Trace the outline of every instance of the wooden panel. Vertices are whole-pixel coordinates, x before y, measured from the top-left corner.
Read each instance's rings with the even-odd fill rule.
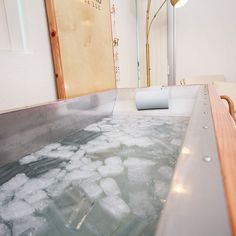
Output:
[[[63,74],[61,62],[61,57],[59,41],[58,36],[57,25],[55,15],[54,4],[53,0],[45,0],[46,11],[47,13],[49,30],[50,34],[50,38],[52,50],[53,59],[54,63],[54,67],[56,83],[57,91],[57,95],[59,99],[64,99],[66,98],[64,81],[63,76]]]
[[[61,54],[62,66],[64,77],[66,97],[69,98],[91,93],[115,88],[115,80],[114,63],[112,45],[111,20],[110,17],[110,5],[109,0],[54,0],[55,11]]]
[[[236,235],[236,126],[226,107],[224,105],[217,94],[213,86],[209,85],[209,93],[211,102],[213,118],[217,140],[218,149],[222,172],[227,201],[228,207],[232,228],[233,235]]]

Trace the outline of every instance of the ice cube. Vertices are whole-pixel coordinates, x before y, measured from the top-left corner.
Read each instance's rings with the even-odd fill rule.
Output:
[[[78,150],[71,158],[72,160],[76,160],[81,158],[85,156],[85,151],[83,150]]]
[[[116,156],[112,157],[110,157],[105,160],[105,164],[108,165],[122,165],[122,159],[120,157]]]
[[[41,211],[47,207],[48,207],[51,202],[49,199],[45,199],[38,201],[34,203],[32,203],[33,208],[34,207],[36,211]]]
[[[91,183],[85,184],[86,183],[80,185],[80,186],[84,191],[90,199],[97,199],[102,195],[103,191],[100,186],[99,186],[95,183]]]
[[[66,180],[71,180],[69,181],[77,180],[81,180],[89,178],[93,176],[97,175],[97,173],[93,171],[85,171],[79,170],[75,170],[70,173],[65,176]]]
[[[169,180],[171,180],[174,172],[172,168],[168,166],[163,166],[159,168],[158,171],[161,175],[162,176],[166,179]]]
[[[81,160],[77,159],[79,160],[72,160],[66,167],[66,169],[70,171],[76,169],[77,169],[83,166],[84,164]]]
[[[86,127],[84,130],[88,131],[99,132],[102,130],[98,127],[98,124],[94,123],[96,124],[92,124]]]
[[[50,197],[55,197],[61,195],[65,188],[70,185],[70,181],[61,181],[59,182],[58,182],[50,186],[46,189],[46,191]]]
[[[164,182],[160,181],[156,181],[154,187],[154,195],[161,199],[166,199],[168,192],[168,188],[169,190],[168,185]]]
[[[171,141],[171,145],[180,146],[181,146],[182,142],[182,140],[180,139],[174,139]]]
[[[102,178],[101,177],[97,172],[96,174],[84,180],[82,180],[82,184],[93,184],[93,183],[98,181]]]
[[[30,154],[32,155],[28,155],[20,159],[19,161],[21,165],[29,164],[29,163],[37,161],[42,158],[40,155],[34,154]]]
[[[144,167],[140,166],[136,167],[131,166],[133,167],[128,167],[128,180],[133,183],[138,184],[142,184],[150,182],[152,177],[150,173],[150,167]]]
[[[93,146],[89,148],[86,149],[87,153],[91,154],[92,153],[104,152],[110,149],[116,148],[120,147],[120,142],[115,142],[107,143],[105,141],[103,145],[95,146]]]
[[[31,179],[24,185],[22,187],[20,190],[21,191],[16,192],[15,196],[18,198],[23,199],[25,199],[28,195],[33,194],[39,190],[44,189],[50,186],[56,180],[52,179],[48,179],[42,178],[43,179],[37,178],[39,179]]]
[[[70,145],[66,145],[68,146],[61,146],[56,149],[59,151],[77,151],[78,149],[78,147],[76,146]]]
[[[123,144],[129,147],[133,146],[137,146],[145,148],[146,147],[148,147],[154,144],[150,139],[146,137],[136,138],[135,138],[131,136],[124,136],[121,141],[122,143]]]
[[[56,177],[57,180],[60,180],[65,177],[66,173],[65,169],[64,171],[63,169]]]
[[[17,174],[17,175],[1,186],[1,190],[6,191],[15,191],[20,187],[26,183],[29,179],[25,174]]]
[[[98,172],[99,172],[101,176],[106,177],[111,176],[115,176],[119,175],[124,171],[124,167],[119,165],[105,165],[107,166],[102,166],[98,168]]]
[[[114,179],[110,178],[105,178],[107,179],[103,179],[100,181],[100,185],[103,190],[106,194],[107,195],[119,195],[121,193],[119,187]]]
[[[28,203],[31,204],[47,198],[47,195],[44,191],[40,190],[36,192],[31,195],[27,196],[24,200]]]
[[[117,219],[121,219],[129,214],[130,212],[129,206],[126,204],[124,200],[117,196],[112,195],[107,197],[106,197],[100,200],[99,199],[99,203],[102,209],[106,212],[112,216]]]
[[[152,166],[156,164],[154,161],[143,159],[137,158],[133,158],[131,157],[124,161],[124,165],[127,167],[147,167]]]
[[[60,147],[62,145],[59,143],[53,143],[51,144],[50,144],[44,147],[43,149],[46,150],[50,150],[48,151],[54,150]]]
[[[58,176],[61,171],[60,169],[53,169],[51,170],[42,176],[40,177],[43,178],[47,179],[56,178]]]
[[[74,154],[74,152],[73,151],[63,150],[58,150],[56,151],[52,151],[44,154],[48,157],[55,158],[56,158],[68,160],[72,159],[71,158]]]
[[[102,165],[102,162],[100,161],[97,161],[89,163],[86,165],[84,165],[80,167],[81,170],[90,171],[94,171],[95,170]]]
[[[18,236],[24,233],[30,233],[28,234],[23,234],[26,235],[34,235],[34,231],[35,232],[46,223],[45,219],[44,219],[40,217],[29,216],[27,217],[23,217],[25,218],[18,219],[13,222],[13,234],[14,236]]]
[[[4,224],[0,223],[0,235],[5,236],[11,236],[11,232],[9,228]]]
[[[146,218],[146,217],[150,217],[152,218],[157,215],[156,214],[155,208],[153,205],[151,201],[151,199],[147,192],[143,191],[144,192],[138,192],[130,193],[129,196],[129,204],[131,208],[133,213],[138,216]]]
[[[91,159],[89,158],[84,157],[84,158],[81,159],[81,161],[85,164],[90,164],[91,163]]]
[[[7,221],[17,219],[22,217],[25,216],[32,214],[34,212],[34,208],[33,208],[27,203],[21,200],[14,200],[8,203],[8,204],[3,206],[0,210],[0,214],[3,219]]]
[[[11,202],[11,200],[14,196],[14,192],[8,191],[0,191],[0,205],[3,205],[9,202],[10,200]]]

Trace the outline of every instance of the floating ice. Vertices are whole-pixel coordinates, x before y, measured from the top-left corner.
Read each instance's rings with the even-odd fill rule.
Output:
[[[100,126],[100,127],[103,132],[110,131],[114,128],[113,127],[112,125],[105,124],[107,125],[104,125]]]
[[[34,212],[34,208],[33,208],[27,203],[21,200],[14,200],[8,203],[8,204],[3,206],[0,210],[0,214],[3,219],[7,221],[17,219],[31,214]]]
[[[150,167],[145,167],[140,166],[136,167],[128,167],[128,180],[133,183],[138,184],[142,184],[150,182],[150,181],[152,177],[150,173]]]
[[[78,147],[77,146],[69,145],[67,146],[61,146],[56,149],[59,151],[77,151],[78,149]]]
[[[70,138],[71,145],[62,145],[58,143],[51,144],[32,154],[21,159],[20,163],[24,165],[48,157],[65,160],[59,167],[52,166],[48,172],[37,179],[28,179],[25,175],[15,177],[0,187],[0,222],[7,222],[12,235],[37,235],[37,228],[31,218],[41,214],[48,214],[48,211],[43,211],[54,201],[56,197],[60,197],[60,208],[66,215],[71,209],[71,204],[64,197],[64,193],[72,189],[77,194],[78,186],[87,196],[86,201],[96,200],[102,209],[95,207],[84,221],[82,234],[89,235],[89,230],[95,234],[108,223],[113,230],[120,226],[118,233],[125,232],[120,220],[132,211],[131,219],[127,217],[127,221],[131,221],[136,214],[135,219],[145,218],[145,224],[155,221],[162,206],[159,201],[166,199],[173,170],[168,166],[174,166],[178,150],[182,140],[181,136],[187,124],[183,124],[182,119],[167,124],[166,118],[120,116],[106,119],[88,127],[84,130],[98,131],[100,136],[94,135],[93,139],[78,148],[77,139],[74,146]],[[105,218],[97,225],[97,219],[103,213]],[[47,225],[51,230],[49,234],[56,235],[52,225]],[[0,227],[0,234],[6,230],[2,223]],[[161,167],[161,163],[169,163]],[[6,219],[2,219],[1,215],[5,215]],[[118,176],[119,182],[113,176]],[[141,234],[138,229],[136,234]],[[126,198],[122,199],[123,193]],[[62,225],[63,231],[66,226]]]
[[[90,164],[91,163],[91,159],[89,158],[84,157],[84,158],[81,159],[81,161],[85,164]]]
[[[43,178],[47,179],[56,178],[59,174],[61,171],[60,169],[53,169],[51,170],[42,176],[41,175],[42,180]]]
[[[93,176],[97,175],[97,173],[93,171],[87,171],[79,170],[75,170],[70,173],[65,176],[66,180],[71,180],[69,181],[77,180],[81,180],[89,178]]]
[[[156,164],[154,161],[144,159],[136,158],[128,158],[128,159],[124,161],[124,165],[127,167],[147,167],[152,166]]]
[[[41,211],[47,207],[48,207],[51,202],[49,199],[44,199],[39,201],[38,201],[34,203],[32,203],[32,205],[35,209],[35,210],[40,212]]]
[[[94,124],[92,124],[86,127],[84,130],[89,131],[98,132],[102,131],[101,130],[96,123]]]
[[[181,146],[182,142],[182,140],[180,139],[174,139],[171,141],[171,145],[180,146]]]
[[[100,146],[104,145],[104,143],[108,142],[104,140],[99,138],[95,138],[97,139],[92,140],[87,143],[87,146],[91,146],[92,147],[96,146]]]
[[[59,143],[53,143],[51,144],[50,144],[41,149],[35,153],[34,154],[41,156],[47,155],[47,154],[53,150],[55,150],[62,145]]]
[[[8,227],[4,224],[1,223],[0,226],[0,235],[5,236],[11,236],[11,232]]]
[[[75,160],[74,162],[74,160],[70,162],[71,163],[67,165],[66,168],[66,169],[70,171],[71,170],[77,169],[83,166],[85,164],[80,160]]]
[[[120,142],[112,142],[110,143],[103,143],[103,145],[101,146],[94,146],[87,149],[86,148],[87,153],[95,153],[107,151],[107,150],[112,148],[116,148],[120,147]]]
[[[122,159],[120,157],[116,156],[108,158],[105,160],[105,164],[108,165],[122,165]]]
[[[79,150],[70,158],[73,160],[79,159],[85,156],[85,151],[83,150]]]
[[[30,154],[32,155],[28,155],[20,159],[19,161],[21,165],[29,164],[29,163],[38,161],[39,160],[43,157],[35,154]]]
[[[52,179],[47,179],[41,178],[43,179],[31,179],[24,185],[22,187],[20,190],[21,191],[16,192],[15,196],[18,198],[25,199],[28,195],[33,194],[37,191],[43,189],[44,189],[51,185],[56,180]]]
[[[100,186],[99,186],[95,183],[88,183],[86,184],[84,183],[79,186],[84,190],[84,191],[90,199],[97,199],[102,195],[103,191]]]
[[[154,144],[149,138],[145,137],[138,138],[130,137],[123,137],[125,138],[121,138],[123,139],[119,141],[123,142],[121,143],[123,144],[130,147],[132,146],[136,146],[143,147],[143,148],[148,147]]]
[[[147,192],[136,192],[134,193],[130,193],[129,196],[129,204],[131,208],[133,213],[141,217],[154,217],[156,214],[155,207],[152,205],[150,196],[148,196]]]
[[[0,205],[3,205],[12,200],[14,196],[14,192],[8,191],[0,191]]]
[[[121,219],[126,216],[130,213],[130,210],[128,206],[124,201],[124,200],[117,196],[109,196],[104,198],[100,200],[99,199],[99,203],[103,210],[105,211],[112,216],[117,219]]]
[[[103,179],[100,181],[100,185],[103,190],[106,194],[107,195],[119,195],[121,193],[119,187],[115,181],[114,179],[110,178],[105,178],[107,179]]]
[[[26,217],[19,219],[15,220],[13,223],[13,234],[14,236],[27,235],[34,235],[34,231],[35,233],[45,222],[46,221],[42,218],[40,217],[28,216],[30,217]],[[22,233],[26,233],[24,234]]]
[[[119,175],[124,171],[124,167],[119,165],[105,165],[107,166],[102,166],[98,168],[98,172],[99,172],[101,176],[106,177],[111,176],[115,176]]]
[[[63,150],[59,150],[57,151],[52,151],[44,154],[48,157],[55,158],[56,158],[68,160],[72,159],[71,158],[74,154],[74,152],[73,151]]]
[[[56,177],[57,180],[65,179],[64,178],[66,174],[66,171],[64,170],[62,170]]]
[[[86,184],[84,185],[89,184],[93,184],[93,183],[98,181],[101,180],[102,177],[96,172],[97,173],[92,176],[84,180],[82,180],[82,184]]]
[[[102,162],[100,161],[96,161],[94,162],[88,163],[87,165],[83,165],[79,168],[82,170],[93,171],[95,170],[102,165]]]
[[[171,180],[174,172],[172,168],[168,166],[163,166],[159,168],[158,171],[161,175],[163,177],[168,180]]]
[[[46,150],[50,150],[48,151],[54,150],[60,147],[62,145],[59,143],[53,143],[51,144],[50,144],[44,147],[43,149]]]
[[[46,191],[50,197],[55,197],[61,195],[61,194],[64,190],[66,187],[70,185],[70,182],[68,181],[61,181],[56,183],[55,183],[47,188]]]
[[[156,181],[154,187],[154,195],[161,199],[166,199],[169,187],[167,184],[161,181]]]
[[[18,174],[7,182],[3,184],[0,188],[1,190],[6,191],[15,191],[20,187],[26,183],[29,179],[25,174]]]
[[[30,195],[25,198],[25,201],[30,204],[34,203],[47,198],[47,195],[44,191],[40,190],[36,192],[31,195]]]

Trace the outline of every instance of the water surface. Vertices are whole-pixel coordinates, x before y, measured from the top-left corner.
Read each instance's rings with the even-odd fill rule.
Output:
[[[86,128],[47,146],[34,153],[22,158],[18,162],[12,163],[0,168],[0,235],[70,236],[75,235],[87,236],[104,235],[134,235],[154,235],[160,214],[165,203],[177,160],[187,127],[189,118],[184,117],[112,116],[91,125]]]

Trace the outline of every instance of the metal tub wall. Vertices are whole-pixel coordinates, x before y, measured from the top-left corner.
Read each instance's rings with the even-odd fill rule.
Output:
[[[23,156],[31,153],[46,145],[56,141],[78,130],[83,128],[92,123],[97,121],[102,118],[111,115],[114,107],[117,91],[115,90],[99,93],[81,97],[75,99],[65,100],[49,104],[0,114],[0,166],[19,159]]]

